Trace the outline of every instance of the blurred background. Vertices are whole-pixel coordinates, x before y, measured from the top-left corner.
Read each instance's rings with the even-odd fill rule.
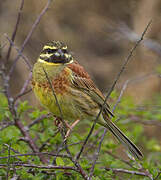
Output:
[[[76,60],[82,64],[90,74],[97,85],[103,92],[107,92],[108,88],[110,88],[125,59],[136,41],[143,31],[150,20],[152,19],[152,23],[146,34],[145,41],[142,42],[136,50],[128,67],[123,74],[117,86],[118,90],[122,88],[123,83],[127,80],[133,79],[145,76],[144,80],[140,80],[130,84],[126,93],[132,95],[137,103],[140,103],[154,94],[161,91],[161,79],[154,74],[160,64],[161,48],[160,42],[161,38],[161,1],[157,0],[123,0],[119,1],[105,0],[86,0],[85,2],[80,0],[66,0],[60,1],[53,1],[48,10],[43,17],[26,46],[24,50],[24,55],[27,56],[32,64],[35,62],[44,44],[49,41],[54,40],[61,40],[68,44],[69,48]],[[42,9],[45,5],[47,1],[41,0],[28,0],[25,1],[15,42],[16,46],[20,48],[33,23]],[[6,0],[0,2],[0,36],[2,44],[6,44],[4,49],[8,50],[8,43],[4,35],[5,32],[10,38],[13,31],[21,1],[19,0]],[[14,72],[13,80],[11,81],[14,95],[21,87],[24,81],[28,75],[28,71],[21,58],[20,59]],[[10,59],[10,63],[16,57],[17,53],[13,47]]]
[[[102,0],[88,0],[84,1],[78,0],[65,0],[61,1],[55,0],[50,5],[48,10],[41,19],[39,23],[25,47],[23,53],[30,61],[32,65],[35,63],[44,44],[49,41],[58,40],[65,42],[68,46],[74,57],[81,64],[82,64],[89,73],[96,84],[103,93],[107,93],[107,90],[111,87],[114,80],[134,45],[145,29],[149,21],[153,20],[144,38],[144,39],[134,52],[131,60],[117,84],[116,88],[119,93],[127,80],[131,81],[123,94],[132,96],[136,104],[141,106],[144,102],[151,101],[155,95],[161,93],[161,68],[161,0]],[[9,43],[4,34],[6,34],[11,38],[15,25],[20,6],[21,0],[0,0],[0,42],[3,47],[3,55],[6,55],[9,45]],[[23,9],[15,41],[15,45],[20,49],[34,22],[47,2],[47,0],[25,0]],[[17,63],[10,82],[12,89],[12,93],[14,97],[19,92],[29,75],[29,71],[21,57]],[[144,132],[149,140],[154,136],[160,142],[161,135],[159,126],[144,126]],[[40,105],[31,91],[29,94],[23,97],[24,100],[28,99],[30,103]],[[17,55],[15,48],[12,48],[11,54],[8,63],[9,68]]]

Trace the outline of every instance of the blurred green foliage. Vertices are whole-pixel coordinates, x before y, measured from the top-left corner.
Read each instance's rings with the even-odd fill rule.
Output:
[[[120,179],[121,176],[124,179],[141,179],[148,180],[148,177],[141,176],[124,173],[116,174],[111,171],[107,171],[102,167],[111,168],[118,168],[139,171],[140,165],[151,173],[153,177],[157,176],[158,170],[161,169],[161,146],[158,138],[153,136],[146,135],[146,125],[144,125],[140,122],[134,122],[130,120],[130,116],[136,116],[140,118],[140,121],[147,121],[156,120],[161,123],[161,101],[159,101],[160,95],[156,95],[151,102],[147,102],[141,106],[136,106],[131,97],[123,97],[120,104],[117,106],[114,120],[118,120],[117,124],[142,150],[144,154],[144,158],[143,161],[134,161],[126,158],[122,151],[120,153],[120,147],[112,137],[109,137],[109,133],[106,134],[99,157],[94,170],[94,180],[103,180]],[[35,140],[36,144],[40,147],[42,152],[56,152],[62,141],[60,133],[56,133],[57,129],[54,125],[54,117],[45,118],[40,122],[34,125],[30,129],[30,135]],[[11,178],[16,174],[20,179],[31,180],[48,179],[65,180],[78,180],[82,179],[79,173],[73,171],[61,170],[47,170],[19,167],[16,169],[10,167],[9,176]],[[10,153],[11,155],[29,153],[33,153],[27,143],[21,140],[22,135],[18,129],[13,125],[0,130],[0,157],[8,156],[9,150],[6,144],[11,145]],[[80,160],[80,164],[85,171],[89,173],[93,159],[93,155],[96,151],[103,131],[101,127],[97,125],[93,134],[90,138],[89,142]],[[88,123],[86,127],[84,123],[80,123],[73,131],[69,138],[69,148],[73,156],[77,154],[82,146],[82,142],[85,138],[92,124]],[[31,122],[42,115],[49,113],[45,110],[41,112],[38,108],[34,108],[26,101],[18,103],[17,111],[22,122],[26,127]],[[13,121],[11,113],[9,112],[7,100],[4,95],[0,93],[0,125]],[[21,156],[17,157],[10,157],[9,162],[10,164],[18,162],[28,163],[38,165],[42,165],[42,164],[37,156]],[[56,162],[57,166],[73,166],[73,164],[68,158],[57,157]],[[0,177],[5,178],[7,173],[7,168],[0,169]],[[113,92],[111,96],[115,102],[118,96],[117,92]],[[8,158],[4,159],[0,159],[0,164],[8,164]],[[50,156],[50,165],[55,157]],[[65,150],[63,148],[59,154],[65,154]],[[157,130],[158,127],[153,126],[152,128]],[[126,164],[122,159],[129,161]],[[127,164],[129,163],[133,166],[131,167]],[[149,128],[153,125],[150,125]]]

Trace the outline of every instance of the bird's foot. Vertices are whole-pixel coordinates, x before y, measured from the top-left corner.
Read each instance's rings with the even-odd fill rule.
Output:
[[[69,128],[67,132],[66,133],[64,141],[65,140],[69,137],[69,136],[73,128],[77,125],[80,120],[79,119],[75,121],[71,126],[68,124],[68,128]]]

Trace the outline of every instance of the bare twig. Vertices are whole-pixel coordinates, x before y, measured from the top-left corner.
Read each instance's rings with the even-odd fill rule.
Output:
[[[12,42],[14,42],[16,35],[19,24],[22,11],[24,3],[24,0],[21,0],[20,9],[19,9],[17,18],[15,26],[11,39]],[[12,43],[11,42],[7,53],[6,59],[6,63],[7,62],[10,56],[11,51],[12,47]]]
[[[10,126],[13,126],[14,124],[14,122],[7,122],[9,123],[2,124],[0,130],[1,131],[6,128]]]
[[[118,33],[121,33],[120,37],[123,38],[125,38],[132,42],[137,42],[140,37],[140,36],[130,29],[130,27],[128,27],[125,23],[121,23],[117,30]],[[158,43],[158,42],[151,39],[146,39],[142,42],[144,46],[150,50],[151,50],[156,53],[160,56],[161,56],[161,44]]]
[[[24,61],[26,64],[29,70],[32,71],[32,65],[30,63],[29,59],[24,55],[23,54],[18,47],[17,48],[13,41],[9,38],[7,34],[4,34],[4,35],[6,38],[10,43],[16,50],[20,56],[24,59]]]
[[[52,115],[49,113],[45,115],[43,115],[37,118],[28,125],[27,129],[29,129],[34,125],[42,121],[43,119],[48,118]]]
[[[42,169],[50,169],[48,170],[53,169],[57,169],[72,170],[78,172],[78,171],[75,167],[69,166],[56,166],[50,165],[46,166],[42,165],[29,164],[27,164],[19,163],[21,164],[15,163],[14,164],[10,164],[11,166],[16,167],[16,166],[23,167],[35,168]],[[7,166],[7,164],[0,164],[0,168],[8,167]]]
[[[51,82],[47,73],[45,69],[43,67],[43,70],[45,74],[47,80],[49,84],[51,89],[52,89],[52,92],[56,102],[56,104],[59,110],[60,116],[63,122],[64,120],[63,119],[63,115],[62,110],[58,101],[54,88]],[[64,121],[63,124],[65,128],[66,126],[65,122]]]
[[[8,166],[7,170],[6,179],[8,180],[9,179],[10,165],[10,150],[11,144],[9,144],[8,151],[8,155],[7,168]]]
[[[33,152],[38,153],[39,153],[39,149],[32,139],[27,131],[27,130],[23,125],[21,122],[22,121],[16,120],[15,122],[15,126],[17,126],[23,135],[26,141],[30,147],[33,151]],[[47,160],[41,155],[39,155],[40,160],[44,163],[47,163]]]
[[[146,125],[150,125],[161,126],[161,122],[160,122],[156,120],[146,120],[144,121],[137,116],[131,116],[130,119],[130,121],[142,124]]]
[[[144,176],[148,177],[152,180],[153,180],[153,177],[151,176],[149,176],[149,174],[145,172],[135,171],[124,169],[109,168],[107,168],[105,167],[104,169],[108,171],[113,171],[115,173],[124,173],[136,175]]]
[[[48,9],[51,2],[51,0],[48,0],[48,1],[43,9],[35,21],[30,30],[23,43],[20,50],[20,53],[22,53],[25,47],[25,46],[29,40],[34,31],[38,24],[39,24],[40,20],[44,14],[45,14]],[[9,75],[11,75],[15,67],[18,60],[19,60],[20,54],[18,54],[14,61],[12,62],[14,62],[9,72]]]
[[[115,86],[119,79],[121,75],[125,69],[127,65],[130,60],[131,56],[132,58],[133,53],[142,40],[143,40],[144,36],[148,29],[151,24],[152,21],[150,21],[147,25],[140,38],[136,43],[129,53],[122,66],[121,69],[117,75],[112,86],[108,92],[106,96],[103,104],[93,124],[90,131],[85,140],[80,151],[76,157],[77,161],[80,157],[81,153],[82,153],[89,138],[93,131],[97,121],[102,112],[107,100],[109,97]],[[105,135],[106,131],[106,129],[104,132]],[[104,136],[103,134],[102,136]]]
[[[133,53],[137,47],[143,39],[146,32],[147,32],[148,28],[150,25],[152,21],[150,21],[145,28],[140,38],[136,43],[125,60],[125,61],[122,66],[121,69],[117,75],[115,80],[112,86],[108,92],[100,111],[97,116],[93,125],[90,132],[89,133],[85,141],[86,142],[92,133],[92,132],[97,121],[102,112],[108,98],[113,90],[121,75],[125,69],[133,54]],[[107,131],[107,129],[104,129],[104,132],[101,138],[98,148],[97,147],[97,152],[94,158],[94,159],[91,169],[89,177],[89,180],[92,178],[94,170],[95,165],[97,161],[101,147],[103,140]],[[78,159],[80,156],[80,155],[84,148],[84,144],[83,144],[82,148],[77,157]],[[115,105],[112,111],[113,112],[116,106]]]
[[[61,155],[63,154],[59,155],[61,154],[58,155],[53,153],[43,152],[40,152],[36,153],[28,153],[22,154],[10,155],[10,158],[20,157],[27,156],[31,156],[44,155],[52,156],[56,156],[64,158],[69,158],[69,156],[67,155]],[[4,157],[0,157],[0,159],[8,159],[8,156]]]
[[[87,180],[87,175],[84,171],[80,165],[77,161],[76,159],[75,161],[71,154],[68,148],[67,142],[67,138],[66,140],[65,135],[63,131],[60,131],[63,139],[64,140],[59,149],[58,150],[57,155],[58,155],[60,151],[64,144],[65,148],[65,149],[70,159],[74,164],[76,166],[77,170],[82,176],[85,180]],[[62,110],[60,106],[56,95],[54,89],[54,87],[53,87],[48,75],[45,69],[43,68],[46,78],[49,84],[52,91],[53,95],[55,98],[57,106],[59,109],[61,120],[62,122],[64,127],[65,133],[67,132],[66,129],[66,124],[63,118]]]
[[[13,103],[15,103],[18,99],[27,94],[31,92],[33,90],[31,88],[27,90],[22,93],[19,93],[14,99]],[[17,105],[17,104],[16,103],[16,105]]]

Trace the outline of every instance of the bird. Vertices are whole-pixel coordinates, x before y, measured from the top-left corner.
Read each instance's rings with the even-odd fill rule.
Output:
[[[97,121],[98,124],[108,129],[115,136],[117,140],[121,142],[126,149],[130,152],[132,156],[140,160],[143,156],[142,152],[139,149],[114,123],[111,119],[114,116],[110,109],[110,107],[107,103],[103,106],[105,98],[101,91],[95,85],[90,76],[83,67],[75,59],[65,43],[60,41],[51,41],[45,44],[36,62],[33,67],[32,78],[32,88],[36,96],[39,100],[43,106],[44,106],[55,116],[59,118],[63,118],[67,123],[70,127],[69,123],[73,123],[72,126],[76,125],[80,121],[89,121],[94,122],[99,112],[101,107],[103,109]],[[54,91],[55,97],[53,94]]]

